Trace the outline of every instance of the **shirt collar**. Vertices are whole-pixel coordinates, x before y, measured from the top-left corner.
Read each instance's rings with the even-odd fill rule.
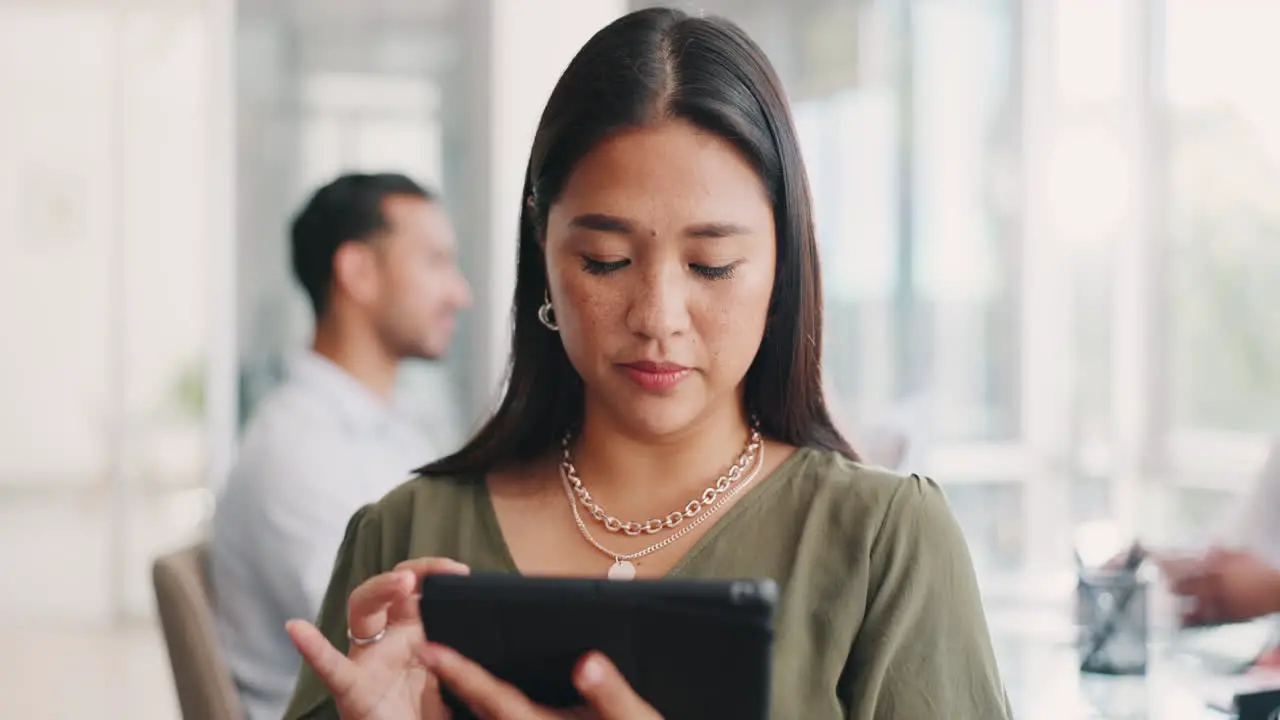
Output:
[[[355,433],[382,434],[407,423],[407,419],[394,406],[363,385],[342,367],[314,351],[308,351],[295,357],[290,364],[290,381],[298,384],[332,404],[343,422]]]

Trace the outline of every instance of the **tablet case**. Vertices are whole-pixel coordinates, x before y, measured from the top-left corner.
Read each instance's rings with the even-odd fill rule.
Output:
[[[721,717],[745,720],[765,720],[769,712],[774,610],[778,591],[772,580],[640,580],[627,582],[585,579],[535,578],[502,574],[476,574],[469,576],[440,575],[424,578],[420,606],[427,638],[460,651],[540,704],[559,709],[583,704],[571,680],[571,672],[582,655],[593,649],[608,655],[634,688],[668,720]],[[444,699],[458,719],[474,716],[447,692]]]

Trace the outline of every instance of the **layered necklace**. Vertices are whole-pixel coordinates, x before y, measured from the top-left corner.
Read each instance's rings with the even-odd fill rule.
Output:
[[[650,519],[644,522],[625,522],[610,514],[594,500],[583,484],[571,455],[569,435],[562,440],[561,478],[578,528],[584,539],[597,550],[615,561],[606,574],[612,580],[632,580],[636,574],[636,560],[656,552],[677,541],[712,517],[731,499],[754,480],[764,462],[764,440],[753,423],[745,445],[737,460],[725,474],[682,508],[675,510],[663,517]],[[655,535],[664,531],[675,531],[663,539],[632,553],[618,553],[607,548],[593,536],[579,507],[586,509],[588,516],[608,532],[630,536]]]

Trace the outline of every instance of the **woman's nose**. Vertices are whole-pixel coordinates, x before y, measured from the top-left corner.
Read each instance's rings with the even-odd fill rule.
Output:
[[[629,331],[645,337],[659,340],[682,334],[690,328],[687,281],[681,268],[666,266],[643,274],[634,290],[628,312],[627,323]]]

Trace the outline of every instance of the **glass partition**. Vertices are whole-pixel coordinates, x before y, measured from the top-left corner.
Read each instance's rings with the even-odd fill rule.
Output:
[[[450,0],[388,4],[313,2],[307,4],[241,0],[237,31],[238,61],[238,318],[240,351],[241,419],[247,418],[258,401],[281,381],[288,357],[308,344],[313,324],[310,308],[288,269],[288,221],[313,190],[344,171],[401,171],[442,194],[445,204],[456,215],[467,201],[466,194],[485,191],[462,184],[458,158],[445,149],[485,140],[471,136],[465,111],[445,107],[445,96],[456,102],[466,96],[457,92],[467,60],[460,42],[466,15]],[[402,401],[444,449],[460,440],[477,408],[470,407],[471,342],[464,313],[461,331],[444,362],[408,362],[400,380]],[[487,270],[477,266],[475,238],[459,237],[462,268],[473,277]]]

